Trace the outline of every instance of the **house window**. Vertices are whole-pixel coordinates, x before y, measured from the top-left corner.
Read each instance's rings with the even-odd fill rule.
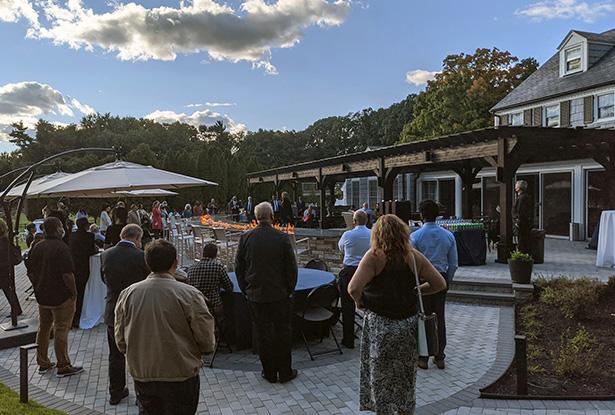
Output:
[[[518,112],[520,113],[514,113],[510,115],[510,125],[515,126],[522,126],[523,124],[523,112]]]
[[[615,94],[611,93],[607,94],[598,96],[597,101],[597,109],[598,119],[606,119],[615,117]]]
[[[548,127],[558,127],[560,123],[560,110],[559,112],[560,106],[558,105],[553,105],[545,108],[545,125]]]
[[[580,45],[576,47],[572,48],[565,51],[565,73],[567,74],[577,72],[582,70],[582,49]]]

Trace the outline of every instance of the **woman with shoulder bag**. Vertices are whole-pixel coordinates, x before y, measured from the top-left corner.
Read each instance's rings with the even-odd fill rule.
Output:
[[[18,315],[22,315],[22,310],[20,306],[18,298],[16,294],[14,276],[11,279],[11,268],[17,265],[21,262],[21,254],[18,248],[9,243],[8,234],[8,227],[6,223],[3,219],[0,219],[0,287],[3,291],[11,308],[11,313]],[[9,247],[11,251],[9,255],[8,251]]]
[[[372,229],[371,248],[364,256],[348,287],[348,291],[359,307],[365,309],[361,346],[360,409],[385,414],[414,414],[416,406],[415,387],[418,357],[417,336],[418,309],[417,304],[417,280],[422,280],[420,291],[427,295],[446,289],[446,281],[424,256],[409,245],[409,227],[395,215],[384,215],[379,218]]]

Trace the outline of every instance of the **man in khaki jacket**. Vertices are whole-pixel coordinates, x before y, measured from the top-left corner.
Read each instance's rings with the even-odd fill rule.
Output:
[[[206,305],[204,295],[193,286],[176,281],[173,275],[177,265],[177,253],[175,247],[165,240],[156,240],[148,245],[145,251],[145,260],[152,273],[143,281],[132,285],[121,292],[115,310],[115,338],[119,350],[126,354],[127,366],[134,380],[140,414],[195,414],[198,405],[200,384],[199,371],[202,366],[202,355],[213,351],[215,346],[214,321]]]

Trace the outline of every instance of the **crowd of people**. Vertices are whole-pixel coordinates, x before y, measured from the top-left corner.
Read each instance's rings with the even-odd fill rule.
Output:
[[[134,380],[140,413],[191,414],[197,410],[203,355],[213,351],[217,339],[225,336],[224,308],[220,293],[234,288],[225,266],[217,258],[218,248],[214,243],[204,245],[202,259],[184,272],[179,272],[176,247],[161,237],[163,220],[171,214],[166,202],[154,202],[149,213],[140,204],[105,206],[101,211],[99,224],[92,223],[85,209],[77,212],[74,229],[63,206],[46,207],[40,233],[35,226],[28,226],[26,267],[39,307],[39,320],[37,361],[41,375],[56,367],[58,377],[72,376],[82,372],[83,368],[71,362],[68,351],[68,338],[71,327],[78,327],[85,287],[90,274],[89,257],[104,248],[101,258],[101,275],[107,287],[105,319],[109,351],[109,403],[116,405],[129,395],[126,380],[126,367]],[[434,223],[440,209],[435,201],[427,200],[419,205],[424,225],[410,235],[409,226],[392,214],[377,217],[366,205],[354,212],[352,229],[345,232],[338,243],[344,263],[337,280],[340,294],[343,331],[342,345],[350,349],[355,347],[355,307],[365,310],[360,346],[360,409],[384,413],[413,413],[415,406],[416,368],[428,369],[428,356],[418,356],[416,339],[418,314],[416,275],[420,280],[426,313],[436,313],[438,320],[439,350],[433,357],[436,367],[444,369],[446,338],[445,305],[447,288],[457,269],[457,253],[453,234]],[[275,229],[274,223],[292,223],[295,219],[288,193],[282,193],[282,198],[254,205],[250,196],[244,207],[259,225],[241,234],[235,260],[236,281],[247,302],[264,380],[270,382],[287,383],[299,375],[292,362],[292,321],[295,286],[298,278],[297,260],[288,235]],[[186,206],[181,216],[219,212],[214,199],[205,206],[200,202]],[[0,279],[0,283],[13,310],[22,313],[12,286]],[[47,346],[53,329],[56,364],[49,359]],[[241,202],[233,197],[227,206],[233,215]],[[0,221],[0,245],[6,241],[6,224]],[[296,206],[309,214],[310,208],[299,199]],[[1,269],[15,265],[0,262]]]

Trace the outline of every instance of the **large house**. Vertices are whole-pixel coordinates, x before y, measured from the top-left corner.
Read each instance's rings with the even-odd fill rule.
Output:
[[[615,29],[602,33],[591,33],[572,30],[567,34],[552,57],[535,72],[492,108],[496,126],[537,126],[557,128],[587,127],[594,128],[615,128]],[[544,229],[549,236],[582,239],[589,238],[599,219],[601,211],[606,204],[606,176],[601,166],[591,159],[573,161],[522,165],[517,172],[517,178],[526,180],[536,203],[535,224]],[[423,173],[418,178],[410,174],[398,175],[394,187],[394,199],[421,200],[429,198],[437,200],[445,206],[448,215],[461,217],[461,178],[452,171]],[[473,215],[492,216],[499,202],[499,188],[493,168],[483,168],[473,189]],[[381,197],[375,178],[346,179],[344,203],[357,206],[366,200],[373,206]]]

